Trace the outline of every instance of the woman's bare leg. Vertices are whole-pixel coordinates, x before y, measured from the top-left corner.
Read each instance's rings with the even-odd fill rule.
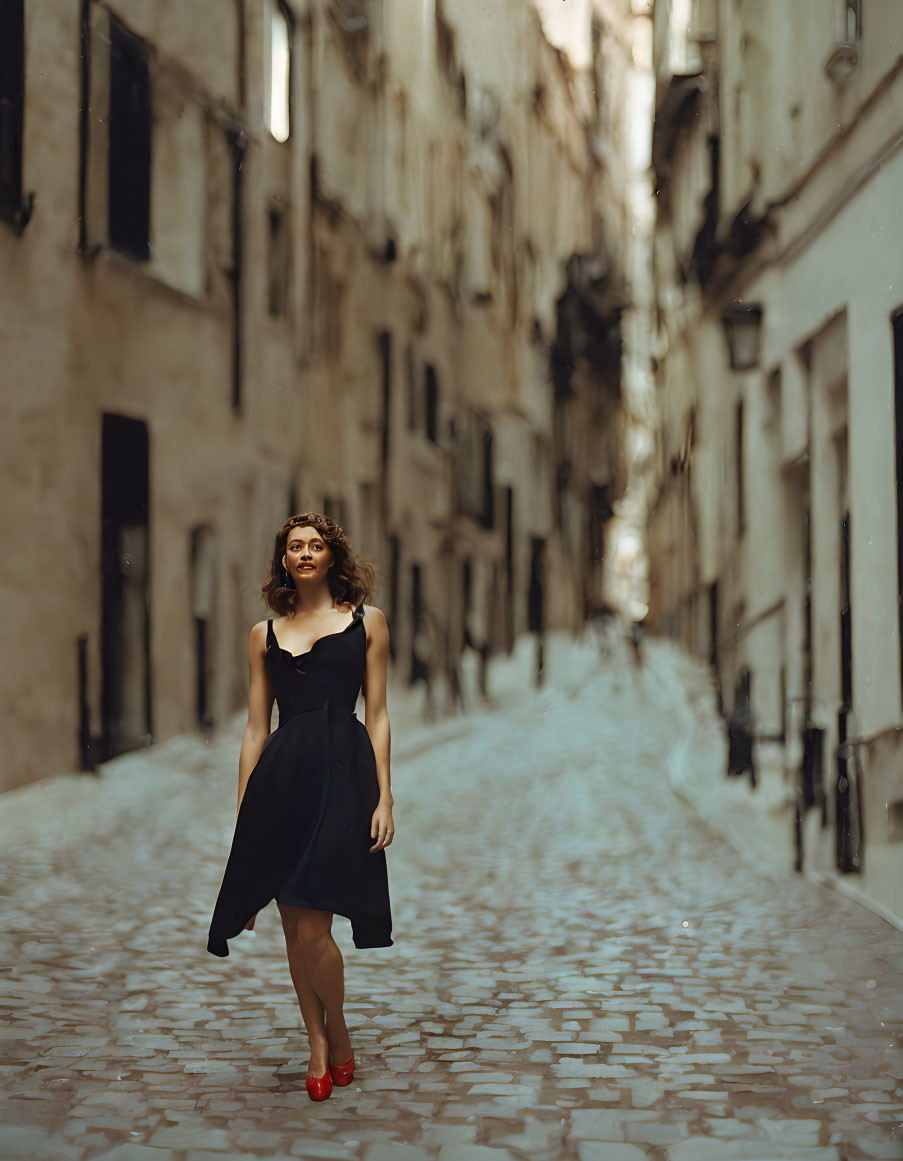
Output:
[[[334,1064],[344,1063],[351,1055],[352,1048],[343,1010],[344,998],[344,964],[341,952],[331,933],[333,914],[325,911],[301,910],[297,912],[297,930],[309,980],[325,1012],[328,1061]]]
[[[321,1077],[326,1070],[328,1053],[324,1007],[310,979],[300,941],[298,919],[302,913],[300,909],[277,903],[283,926],[292,981],[297,995],[303,1021],[307,1032],[311,1050],[308,1075]]]

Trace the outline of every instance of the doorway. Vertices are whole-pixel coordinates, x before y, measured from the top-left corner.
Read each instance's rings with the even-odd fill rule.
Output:
[[[150,650],[149,530],[149,445],[147,425],[142,421],[105,412],[102,422],[102,501],[101,560],[102,588],[101,646],[102,664],[102,750],[104,759],[149,744],[152,736]]]
[[[198,726],[207,730],[215,724],[212,710],[213,664],[213,653],[215,642],[215,603],[217,570],[214,528],[205,524],[191,530],[189,557],[191,584],[191,599],[195,662],[195,715]]]

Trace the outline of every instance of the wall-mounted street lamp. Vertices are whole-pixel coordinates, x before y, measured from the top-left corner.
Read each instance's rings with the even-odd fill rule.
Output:
[[[758,365],[760,356],[763,309],[760,304],[746,304],[735,300],[721,315],[729,354],[731,368],[735,370],[746,370],[754,368]]]

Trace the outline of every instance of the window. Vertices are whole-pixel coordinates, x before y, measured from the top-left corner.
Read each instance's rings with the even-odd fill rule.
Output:
[[[472,561],[468,558],[461,560],[461,611],[462,619],[461,624],[462,642],[465,647],[475,647],[476,644],[470,631],[470,615],[472,611],[473,580],[472,573]]]
[[[841,680],[841,711],[845,713],[852,709],[853,686],[852,667],[851,583],[850,546],[850,513],[848,509],[842,513],[840,525],[840,606]]]
[[[723,697],[721,685],[720,660],[720,642],[719,625],[720,621],[719,584],[717,578],[708,588],[709,634],[709,660],[714,676],[718,712],[723,715]]]
[[[588,498],[588,534],[587,538],[588,564],[592,567],[602,562],[605,555],[605,527],[613,512],[609,497],[609,488],[607,484],[590,483]]]
[[[429,663],[425,654],[429,648],[425,630],[423,590],[423,576],[421,566],[414,562],[410,570],[411,597],[410,601],[411,645],[411,667],[409,684],[413,686],[420,680],[429,682]]]
[[[144,44],[111,15],[110,20],[110,107],[109,134],[109,239],[111,245],[137,259],[146,260],[150,258],[151,91],[147,52]]]
[[[195,80],[154,45],[137,35],[102,3],[87,2],[82,5],[78,193],[78,254],[91,259],[108,248],[135,261],[149,277],[198,300],[213,290],[212,279],[229,271],[223,258],[228,241],[225,235],[231,184],[226,170],[227,155],[221,144],[232,134],[219,132]],[[208,261],[208,241],[213,252],[213,261]]]
[[[764,423],[764,428],[773,444],[773,448],[780,460],[782,445],[781,409],[782,372],[781,368],[777,367],[769,375],[766,381],[766,411]]]
[[[215,529],[210,525],[200,525],[191,530],[189,544],[189,564],[191,599],[191,611],[194,628],[195,678],[195,711],[197,724],[204,728],[213,727],[212,702],[215,674],[213,662],[217,571],[215,540]]]
[[[232,407],[235,414],[240,414],[243,406],[244,366],[244,231],[243,224],[244,202],[243,169],[247,138],[240,132],[230,136],[231,165],[231,230],[230,305],[232,337],[231,368]]]
[[[737,404],[736,413],[736,426],[735,430],[736,446],[736,477],[737,489],[736,493],[737,505],[737,536],[742,538],[745,531],[745,503],[744,480],[743,435],[744,421],[742,400]]]
[[[542,633],[544,628],[543,588],[544,584],[544,556],[545,542],[544,538],[530,537],[530,566],[528,592],[528,631]]]
[[[381,374],[382,394],[381,439],[380,453],[381,457],[381,474],[383,479],[387,478],[390,449],[391,418],[393,406],[392,349],[392,334],[388,331],[379,331],[378,342]]]
[[[405,356],[407,393],[407,426],[410,431],[416,430],[418,412],[414,355],[412,347],[408,345]]]
[[[140,419],[104,412],[101,419],[100,492],[101,639],[100,643],[101,687],[102,760],[149,743],[153,737],[151,664],[150,497],[150,454],[148,425]]]
[[[389,622],[394,625],[397,621],[399,606],[399,592],[401,573],[401,546],[400,539],[397,533],[393,532],[389,536],[388,589]],[[397,647],[395,634],[391,633],[389,641],[389,654],[394,662],[396,656]]]
[[[22,146],[24,99],[24,0],[5,0],[0,7],[0,211],[5,217],[14,218],[22,208]]]
[[[834,43],[825,64],[825,70],[830,79],[839,85],[845,84],[858,68],[862,33],[862,0],[835,0],[835,14]]]
[[[901,645],[901,688],[903,688],[903,309],[892,317],[894,348],[894,368],[895,470],[896,515],[897,531],[898,599],[899,633]]]
[[[284,211],[275,206],[271,206],[268,211],[268,307],[270,315],[279,316],[285,313],[288,282],[288,268],[289,248]]]
[[[274,139],[282,143],[288,140],[291,130],[291,98],[293,22],[290,10],[282,0],[268,0],[265,9],[266,33],[265,38],[266,52],[264,64],[265,90],[265,119],[267,128]]]
[[[424,400],[425,434],[433,443],[437,442],[438,409],[438,381],[435,367],[429,364],[425,367],[424,388]]]
[[[861,0],[839,0],[838,21],[838,34],[837,38],[839,42],[856,45],[860,43],[862,31],[862,7]]]
[[[482,502],[481,523],[483,527],[492,530],[495,526],[493,434],[487,423],[483,433],[482,480]]]

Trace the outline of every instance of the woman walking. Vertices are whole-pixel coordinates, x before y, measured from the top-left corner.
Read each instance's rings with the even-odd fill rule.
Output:
[[[210,926],[207,950],[221,958],[229,954],[227,941],[252,928],[258,911],[275,898],[281,916],[291,976],[311,1046],[306,1088],[313,1101],[327,1099],[335,1085],[350,1084],[355,1061],[344,1016],[344,966],[341,952],[330,932],[334,913],[349,919],[357,949],[393,945],[385,850],[394,836],[389,768],[390,730],[386,706],[388,628],[382,611],[362,602],[371,594],[373,569],[359,561],[338,524],[321,514],[310,512],[290,518],[276,536],[274,555],[262,589],[265,601],[280,617],[259,622],[251,629],[249,711],[239,759],[238,812],[229,856]],[[363,685],[366,725],[353,712]],[[274,699],[279,709],[279,728],[269,733]]]

